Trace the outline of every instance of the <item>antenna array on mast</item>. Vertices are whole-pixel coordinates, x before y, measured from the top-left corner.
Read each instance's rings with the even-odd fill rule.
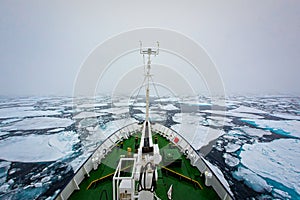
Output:
[[[143,49],[141,40],[140,42],[139,40],[140,44],[140,54],[142,54],[144,59],[145,54],[146,55],[148,55],[147,68],[145,71],[145,79],[147,80],[146,97],[146,121],[149,121],[149,84],[151,77],[150,71],[151,69],[151,55],[154,56],[158,55],[159,53],[159,43],[157,40],[157,48],[158,49],[154,50],[151,48],[147,48]]]

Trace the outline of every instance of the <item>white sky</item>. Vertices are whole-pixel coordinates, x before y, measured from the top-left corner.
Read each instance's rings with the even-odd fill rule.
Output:
[[[16,1],[1,0],[0,8],[0,95],[72,95],[76,78],[82,64],[92,50],[98,45],[110,37],[129,30],[146,27],[157,27],[177,31],[193,39],[205,49],[215,64],[223,80],[226,94],[237,93],[279,94],[277,93],[300,94],[299,80],[300,68],[300,1],[282,0],[259,0],[247,1],[243,0],[229,1],[144,1],[40,1],[37,0]]]

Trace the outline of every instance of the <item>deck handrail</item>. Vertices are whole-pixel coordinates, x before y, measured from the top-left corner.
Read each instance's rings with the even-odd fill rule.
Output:
[[[67,186],[69,183],[76,175],[81,169],[89,160],[99,148],[115,134],[121,130],[133,125],[136,124],[138,125],[140,123],[136,122],[132,122],[134,123],[131,123],[115,131],[111,134],[104,140],[103,141],[100,145],[98,145],[95,149],[88,157],[83,163],[83,164],[79,166],[81,167],[78,167],[78,168],[74,173],[72,177],[67,181],[66,182],[64,186],[62,187],[61,191],[54,196],[54,199],[57,199]]]
[[[194,183],[198,185],[198,186],[202,191],[203,188],[199,182],[191,178],[177,172],[164,166],[161,166],[162,168],[172,173],[184,178],[185,179]]]
[[[86,189],[87,190],[94,184],[109,177],[114,175],[114,171],[113,173],[108,174],[100,178],[94,180],[90,183]]]
[[[114,175],[115,172],[113,172],[111,173],[106,175],[100,178],[94,180],[90,183],[86,189],[87,191],[94,183],[98,183],[97,182],[105,179],[113,175]],[[133,166],[134,165],[131,165],[126,167],[122,169],[120,170],[123,171]]]
[[[139,125],[141,123],[137,122],[135,122],[130,124],[129,124],[121,128],[120,128],[111,134],[92,152],[81,166],[77,169],[72,177],[66,183],[60,192],[55,195],[54,199],[57,199],[65,189],[72,179],[74,179],[74,178],[81,169],[89,160],[99,148],[109,140],[114,135],[121,130],[126,128],[135,124]],[[224,185],[220,179],[219,177],[214,171],[206,162],[207,162],[198,151],[194,149],[194,148],[181,134],[176,131],[172,129],[162,125],[162,126],[167,128],[175,133],[183,139],[189,146],[199,157],[205,164],[205,166],[209,169],[216,179],[227,193],[230,197],[232,199],[234,199],[232,192],[226,187]],[[163,132],[159,130],[158,130],[158,132]],[[134,131],[136,131],[135,129]]]
[[[236,199],[233,196],[232,192],[226,187],[224,185],[220,179],[218,175],[217,176],[213,169],[211,169],[211,167],[205,162],[209,162],[205,160],[201,154],[199,154],[199,152],[191,145],[190,144],[181,134],[171,128],[161,125],[164,127],[170,130],[182,138],[189,146],[199,157],[205,164],[208,169],[209,169],[216,179],[220,184],[223,188],[224,189],[228,192],[227,193],[231,198],[232,199]],[[156,130],[161,133],[162,133],[162,131],[158,129]]]

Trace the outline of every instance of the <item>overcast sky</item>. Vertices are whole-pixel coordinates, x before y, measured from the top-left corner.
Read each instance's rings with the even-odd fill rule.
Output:
[[[246,1],[242,0],[230,1],[175,1],[47,1],[30,0],[22,1],[0,0],[0,95],[72,95],[78,72],[92,50],[111,37],[130,30],[146,27],[156,27],[176,31],[191,38],[203,47],[214,63],[223,81],[226,94],[236,93],[279,94],[300,94],[299,80],[300,70],[300,1],[296,0],[260,0]]]

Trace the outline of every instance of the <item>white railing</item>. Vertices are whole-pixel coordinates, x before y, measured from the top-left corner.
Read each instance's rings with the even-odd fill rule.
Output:
[[[212,168],[211,164],[200,155],[180,134],[175,131],[160,124],[156,123],[152,125],[153,132],[158,133],[169,140],[180,149],[181,152],[186,155],[192,165],[198,168],[199,171],[206,176],[206,184],[212,186],[222,200],[229,200],[234,199],[233,195],[225,181],[220,178]],[[89,172],[93,169],[97,169],[105,155],[113,149],[116,145],[118,143],[124,139],[126,139],[136,132],[141,132],[142,124],[133,123],[118,130],[112,134],[97,148],[80,168],[76,171],[74,176],[59,194],[54,198],[57,200],[64,200],[68,199],[75,190],[79,190],[79,184],[84,180],[85,176],[89,176]]]
[[[207,186],[212,186],[220,198],[224,200],[229,200],[234,199],[233,194],[231,191],[227,182],[223,177],[218,176],[216,171],[213,168],[210,163],[201,156],[188,142],[185,138],[175,131],[171,129],[160,124],[155,123],[157,124],[152,125],[153,131],[158,133],[169,140],[171,142],[178,147],[183,154],[185,154],[190,161],[191,165],[197,167],[200,172],[206,176],[206,182]]]
[[[126,139],[133,134],[141,131],[141,125],[137,123],[133,123],[133,124],[128,125],[118,130],[112,134],[106,139],[103,142],[90,156],[84,163],[75,173],[73,177],[60,193],[54,198],[57,200],[64,200],[68,199],[75,190],[79,190],[80,188],[79,187],[80,183],[84,180],[85,176],[89,176],[89,172],[93,169],[96,170],[101,163],[101,161],[105,156],[105,155],[113,149],[116,145],[118,143],[124,139]]]

